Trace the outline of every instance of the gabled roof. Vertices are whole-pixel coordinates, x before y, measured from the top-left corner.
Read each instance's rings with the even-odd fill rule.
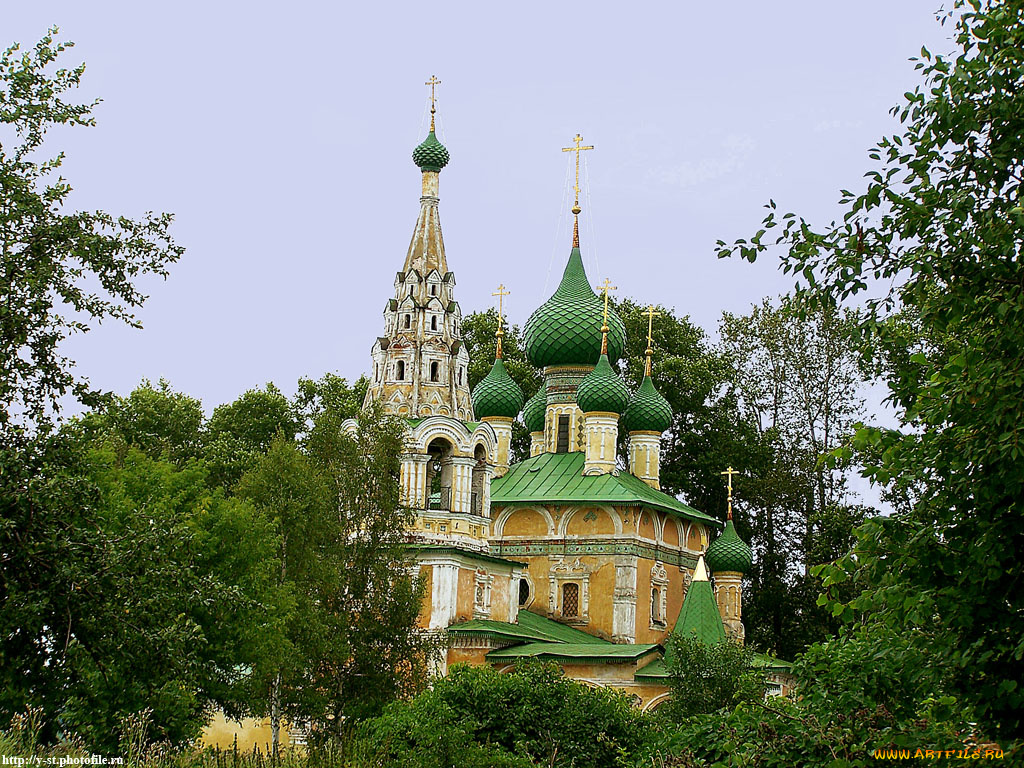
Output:
[[[543,453],[512,466],[507,474],[491,483],[491,505],[509,505],[541,502],[582,503],[589,502],[648,507],[674,515],[720,527],[722,523],[671,496],[649,486],[629,473],[583,476],[585,457],[583,452]]]
[[[530,642],[535,641],[578,645],[582,644],[611,645],[608,641],[574,628],[526,610],[519,610],[516,623],[488,620],[476,619],[449,626],[448,631],[457,635],[461,634],[471,636],[489,636]]]
[[[558,660],[563,663],[612,662],[632,662],[649,654],[659,652],[661,647],[656,644],[605,644],[583,643],[579,644],[534,642],[495,650],[488,653],[486,657],[488,661],[512,661],[522,658],[534,658]]]
[[[542,633],[559,642],[572,643],[589,643],[610,645],[609,641],[600,638],[575,628],[542,616],[527,610],[520,610],[518,614],[518,624]]]

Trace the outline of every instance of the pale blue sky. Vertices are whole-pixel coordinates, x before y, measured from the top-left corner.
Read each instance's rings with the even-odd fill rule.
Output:
[[[441,135],[453,158],[441,177],[441,213],[449,262],[458,279],[457,296],[466,313],[486,307],[499,280],[513,291],[506,305],[512,322],[520,323],[550,294],[569,250],[566,177],[571,154],[559,152],[580,131],[588,144],[589,204],[585,200],[583,246],[593,283],[609,276],[624,295],[675,307],[712,333],[723,310],[736,312],[791,285],[772,263],[718,262],[713,243],[754,233],[768,197],[819,222],[835,215],[838,188],[858,188],[871,143],[895,124],[887,111],[918,81],[909,61],[925,45],[941,53],[952,45],[934,18],[937,0],[810,2],[507,4],[396,3],[50,2],[6,3],[0,21],[0,42],[33,43],[54,23],[77,45],[70,58],[88,63],[82,97],[101,96],[96,128],[55,133],[53,146],[68,150],[65,174],[75,186],[75,204],[134,216],[150,208],[176,213],[175,236],[189,250],[166,282],[151,281],[141,332],[109,324],[69,344],[68,350],[95,385],[125,393],[143,378],[164,377],[211,408],[269,380],[291,393],[297,378],[332,371],[354,378],[366,370],[394,273],[401,266],[418,209],[419,175],[409,154],[426,132],[428,76],[439,76]]]

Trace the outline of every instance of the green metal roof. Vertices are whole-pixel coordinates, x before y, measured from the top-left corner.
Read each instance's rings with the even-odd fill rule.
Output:
[[[662,657],[651,662],[636,672],[633,679],[640,680],[648,679],[659,682],[669,677],[669,672]]]
[[[521,388],[509,375],[501,357],[496,357],[491,370],[484,379],[479,382],[472,392],[471,396],[475,415],[480,418],[489,417],[504,417],[514,419],[523,407],[523,394]]]
[[[543,431],[545,426],[546,408],[546,392],[543,384],[532,397],[526,403],[523,410],[523,417],[527,430],[531,432]]]
[[[620,414],[624,411],[629,400],[630,394],[628,388],[611,366],[607,355],[602,353],[596,366],[579,384],[576,395],[577,404],[584,413],[599,411]]]
[[[621,418],[621,429],[626,432],[633,431],[649,431],[664,432],[671,426],[673,414],[671,407],[662,395],[658,393],[649,375],[645,375],[640,387],[632,396]]]
[[[582,476],[586,455],[581,452],[564,453],[543,453],[512,466],[507,474],[491,483],[491,505],[509,505],[541,502],[584,503],[588,502],[647,507],[692,520],[696,520],[718,527],[721,522],[654,488],[628,473]]]
[[[448,626],[448,632],[458,635],[495,637],[526,642],[536,641],[545,642],[554,642],[553,638],[522,625],[499,621],[482,619],[475,619]]]
[[[604,303],[594,292],[587,278],[579,247],[573,247],[559,286],[549,299],[530,316],[524,327],[523,342],[528,358],[533,365],[540,368],[551,365],[593,365],[601,352]],[[625,326],[615,311],[609,311],[608,357],[614,361],[621,357],[625,346]]]
[[[687,591],[672,633],[673,637],[683,637],[694,636],[700,641],[707,644],[726,641],[726,636],[723,621],[715,600],[711,584],[706,578],[692,581]],[[672,649],[669,645],[666,657],[672,657]],[[702,569],[698,564],[698,573]]]
[[[579,644],[535,642],[496,650],[487,653],[487,661],[512,661],[522,658],[556,659],[564,663],[632,661],[651,653],[659,653],[661,646],[654,644],[636,645],[628,644],[603,644],[583,643]]]
[[[414,149],[412,156],[415,163],[423,171],[431,171],[438,172],[449,163],[449,152],[437,138],[435,132],[431,130],[425,140]]]
[[[706,553],[706,563],[712,572],[729,572],[750,573],[752,566],[752,550],[739,536],[731,519],[729,519],[722,534],[711,543]]]
[[[608,641],[527,610],[520,610],[518,614],[518,625],[543,634],[558,642],[579,644],[586,643],[610,645]]]
[[[524,609],[518,612],[517,622],[513,623],[491,620],[474,619],[450,626],[447,631],[462,635],[499,637],[510,639],[519,639],[525,642],[535,641],[551,643],[580,645],[585,644],[604,646],[612,644],[608,641]]]

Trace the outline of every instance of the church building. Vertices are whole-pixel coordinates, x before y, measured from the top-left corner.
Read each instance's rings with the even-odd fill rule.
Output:
[[[446,634],[448,650],[435,667],[440,675],[453,663],[489,664],[501,669],[524,657],[554,660],[574,679],[627,691],[641,707],[650,708],[667,699],[665,641],[671,632],[695,633],[709,643],[730,636],[742,641],[742,576],[751,567],[751,550],[739,537],[730,518],[726,524],[659,490],[660,437],[671,427],[674,413],[653,385],[650,321],[645,378],[632,393],[615,369],[625,347],[625,325],[608,303],[609,282],[596,294],[585,271],[579,239],[579,157],[581,137],[575,138],[576,174],[573,240],[561,282],[549,299],[532,313],[525,327],[525,352],[544,379],[540,390],[527,402],[503,365],[501,319],[490,373],[470,392],[467,350],[461,335],[461,312],[445,251],[439,215],[439,179],[450,155],[435,134],[433,104],[430,131],[411,156],[421,173],[420,209],[409,248],[384,307],[383,334],[373,342],[371,382],[365,399],[408,421],[407,446],[401,469],[402,497],[417,514],[407,539],[427,590],[419,621],[423,630]],[[522,417],[531,435],[530,458],[511,464],[512,424]],[[628,460],[621,468],[616,451],[620,431],[625,432]],[[764,658],[767,673],[784,675],[784,663]]]

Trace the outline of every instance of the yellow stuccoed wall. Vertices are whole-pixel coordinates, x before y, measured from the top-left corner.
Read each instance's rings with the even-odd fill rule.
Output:
[[[254,747],[266,755],[269,751],[272,739],[270,721],[266,718],[262,719],[244,718],[240,721],[228,720],[222,712],[217,711],[200,736],[200,743],[205,746],[229,750],[233,748],[237,736],[237,748],[240,753],[251,753]],[[290,745],[288,729],[283,723],[280,733],[280,746],[285,747]]]

